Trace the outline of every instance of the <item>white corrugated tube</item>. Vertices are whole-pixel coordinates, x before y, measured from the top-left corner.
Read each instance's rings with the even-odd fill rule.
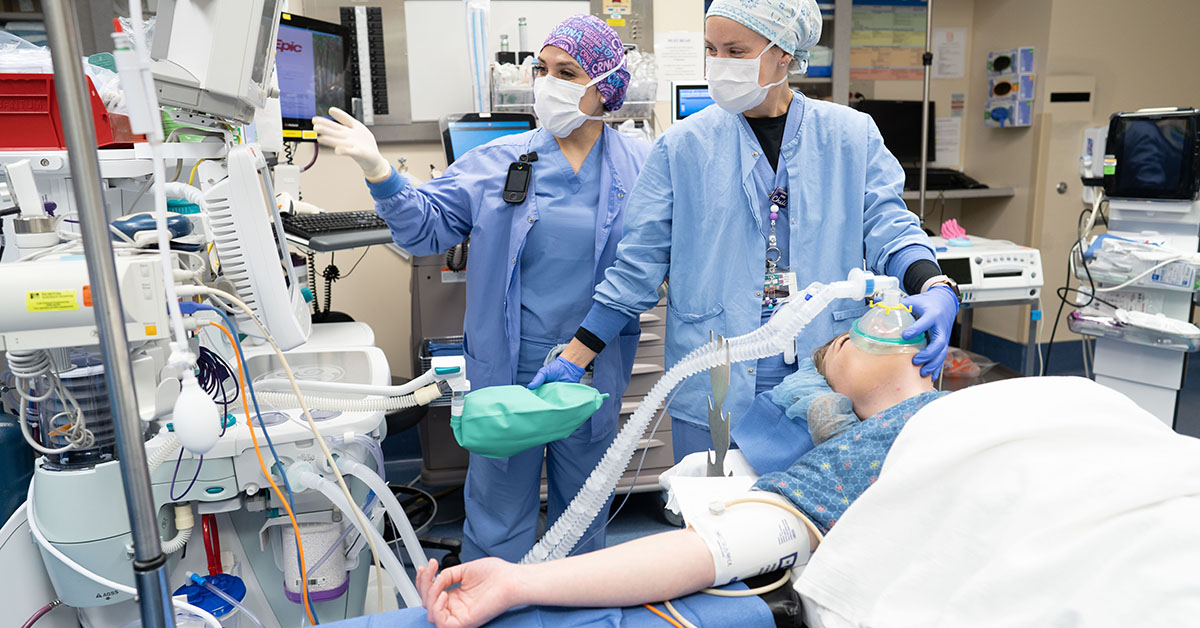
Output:
[[[425,405],[441,397],[442,393],[435,384],[417,390],[411,394],[402,396],[355,399],[304,394],[304,400],[310,410],[342,411],[351,412],[391,411]],[[261,391],[255,393],[260,400],[277,408],[296,407],[299,401],[292,392]]]
[[[843,298],[862,299],[885,289],[898,287],[898,279],[891,277],[879,277],[855,268],[850,272],[847,280],[826,285],[814,283],[807,288],[804,300],[795,300],[784,304],[766,324],[750,333],[721,342],[712,341],[696,349],[672,366],[652,388],[637,408],[567,508],[523,559],[521,563],[534,563],[563,558],[573,549],[615,489],[618,480],[628,466],[635,449],[659,407],[674,388],[689,377],[729,361],[738,362],[757,360],[782,353],[795,342],[796,335],[834,300]]]

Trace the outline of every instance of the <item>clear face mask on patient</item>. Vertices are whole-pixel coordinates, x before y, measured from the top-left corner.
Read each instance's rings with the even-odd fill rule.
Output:
[[[901,295],[900,290],[886,290],[882,302],[871,302],[871,311],[853,322],[849,335],[851,340],[857,348],[866,353],[875,354],[918,353],[928,345],[924,333],[906,341],[902,336],[903,331],[913,324],[916,320],[911,312],[911,307],[902,305],[900,301]]]

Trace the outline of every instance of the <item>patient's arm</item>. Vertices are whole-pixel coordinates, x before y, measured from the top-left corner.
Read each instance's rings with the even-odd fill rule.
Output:
[[[437,573],[436,560],[418,571],[418,587],[430,621],[440,628],[466,628],[482,625],[510,608],[528,604],[561,606],[620,607],[671,599],[696,592],[713,584],[715,575],[713,557],[703,539],[690,528],[653,535],[601,550],[561,560],[531,565],[517,565],[493,558],[469,562]],[[446,590],[457,583],[459,588]]]

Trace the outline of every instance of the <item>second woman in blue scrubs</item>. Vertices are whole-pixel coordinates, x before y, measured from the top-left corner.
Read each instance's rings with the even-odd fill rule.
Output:
[[[336,121],[314,119],[320,142],[356,159],[364,171],[379,214],[387,221],[396,243],[416,255],[439,254],[470,236],[464,351],[473,388],[498,385],[539,385],[545,377],[535,377],[554,348],[569,341],[593,304],[594,288],[614,261],[623,226],[623,209],[650,145],[623,136],[602,124],[601,113],[621,108],[628,79],[622,42],[612,29],[596,17],[576,15],[555,27],[540,52],[535,77],[535,111],[543,128],[502,138],[467,152],[441,176],[416,188],[398,175],[382,157],[369,130],[342,111],[331,112]],[[629,380],[639,333],[636,319],[623,327],[618,339],[596,358],[592,386],[610,396],[596,414],[568,438],[502,460],[471,455],[465,490],[464,561],[490,555],[516,562],[536,542],[541,469],[545,460],[549,484],[548,522],[558,517],[615,436],[620,399]],[[537,153],[524,202],[509,203],[501,198],[510,165],[530,153]],[[599,531],[581,551],[604,547],[603,517],[592,525]],[[552,378],[578,380],[584,371],[579,370]]]

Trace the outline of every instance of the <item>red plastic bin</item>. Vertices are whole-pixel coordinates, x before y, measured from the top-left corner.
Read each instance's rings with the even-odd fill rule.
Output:
[[[0,73],[0,150],[65,150],[66,146],[55,88],[54,74],[34,73]],[[127,148],[143,138],[131,134],[127,116],[108,113],[89,77],[87,82],[97,143],[100,148]]]

